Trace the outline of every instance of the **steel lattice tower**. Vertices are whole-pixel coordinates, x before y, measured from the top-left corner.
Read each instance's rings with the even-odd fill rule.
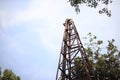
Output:
[[[81,76],[80,73],[75,72],[77,73],[73,74],[72,74],[74,71],[75,64],[74,66],[75,59],[76,57],[80,57],[81,59],[81,61],[80,61],[82,65],[82,67],[77,71],[80,72],[79,71],[84,69],[85,78],[84,79],[85,80],[93,80],[93,73],[92,68],[90,64],[86,54],[84,48],[82,44],[78,33],[73,21],[71,20],[73,19],[66,19],[65,24],[64,22],[65,29],[64,33],[63,40],[61,48],[60,56],[59,58],[58,67],[56,75],[56,80],[84,80],[82,79],[80,79],[82,78],[78,76]]]

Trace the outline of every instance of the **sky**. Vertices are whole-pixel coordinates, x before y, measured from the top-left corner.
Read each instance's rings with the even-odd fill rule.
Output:
[[[101,8],[100,6],[96,9],[92,9],[87,7],[83,5],[79,6],[81,7],[80,14],[77,15],[73,7],[71,7],[67,0],[0,0],[0,65],[2,68],[2,70],[7,69],[11,69],[13,72],[21,77],[21,80],[55,80],[58,62],[60,51],[63,35],[64,29],[63,22],[64,24],[66,18],[70,18],[73,19],[79,34],[81,38],[85,36],[86,36],[87,33],[92,32],[92,34],[96,35],[97,37],[105,42],[106,45],[107,41],[107,40],[111,40],[113,37],[116,41],[115,42],[116,46],[120,49],[120,0],[114,0],[113,3],[108,6],[111,10],[112,12],[112,16],[108,17],[104,14],[99,14],[97,10]]]

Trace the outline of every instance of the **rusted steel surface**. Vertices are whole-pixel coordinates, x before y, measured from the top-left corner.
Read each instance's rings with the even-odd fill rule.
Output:
[[[93,80],[92,78],[94,74],[93,73],[92,68],[86,55],[84,48],[82,44],[78,33],[74,23],[72,19],[66,19],[64,25],[65,28],[64,33],[62,44],[61,49],[60,55],[59,59],[57,72],[56,75],[56,80],[82,80],[81,77],[77,77],[81,75],[79,73],[77,73],[74,75],[71,73],[74,71],[74,67],[75,65],[74,66],[75,59],[76,57],[80,57],[81,59],[81,64],[84,66],[80,68],[80,70],[84,69],[85,71],[85,80]]]

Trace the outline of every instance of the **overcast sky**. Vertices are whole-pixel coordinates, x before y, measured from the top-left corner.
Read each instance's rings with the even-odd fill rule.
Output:
[[[61,45],[63,36],[64,29],[63,22],[64,24],[66,18],[72,18],[76,26],[79,33],[80,37],[84,37],[87,33],[91,32],[95,35],[100,39],[105,41],[105,43],[109,40],[113,38],[116,40],[116,44],[119,48],[120,44],[120,1],[118,0],[114,0],[112,4],[108,7],[110,8],[112,12],[112,16],[110,18],[103,14],[102,15],[98,14],[98,9],[93,9],[83,6],[81,6],[81,10],[80,14],[77,15],[72,7],[67,2],[67,0],[0,0],[0,65],[2,68],[2,70],[7,69],[5,68],[10,69],[14,72],[21,77],[21,80],[55,80],[55,78],[60,50]]]

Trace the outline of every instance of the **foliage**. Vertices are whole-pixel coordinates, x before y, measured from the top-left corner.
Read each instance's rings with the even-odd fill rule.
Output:
[[[15,75],[12,71],[12,70],[5,69],[2,75],[1,68],[0,66],[0,73],[1,71],[0,80],[20,80],[20,77]]]
[[[96,36],[91,34],[90,32],[87,36],[88,37],[84,37],[84,40],[87,42],[84,44],[87,55],[90,61],[91,66],[92,65],[95,78],[95,80],[119,80],[120,78],[120,52],[117,48],[114,43],[115,41],[114,39],[110,40],[108,40],[108,44],[106,48],[102,48],[103,46],[103,41],[101,40],[97,40],[97,37]],[[79,68],[80,69],[83,65],[81,63],[81,58],[79,57],[78,56],[75,60],[75,69],[77,69],[73,72],[77,72]],[[78,73],[81,75],[84,75],[84,72],[86,71],[82,70],[83,71]],[[83,79],[84,80],[84,76]]]
[[[70,0],[68,1],[72,7],[75,7],[75,10],[78,14],[80,11],[80,5],[84,4],[89,7],[93,8],[97,8],[99,6],[105,6],[100,10],[99,11],[100,14],[105,13],[109,18],[111,16],[111,12],[112,11],[108,10],[108,6],[107,8],[108,4],[112,3],[112,0]]]
[[[1,68],[0,66],[0,80],[2,80],[1,73],[2,73]]]

